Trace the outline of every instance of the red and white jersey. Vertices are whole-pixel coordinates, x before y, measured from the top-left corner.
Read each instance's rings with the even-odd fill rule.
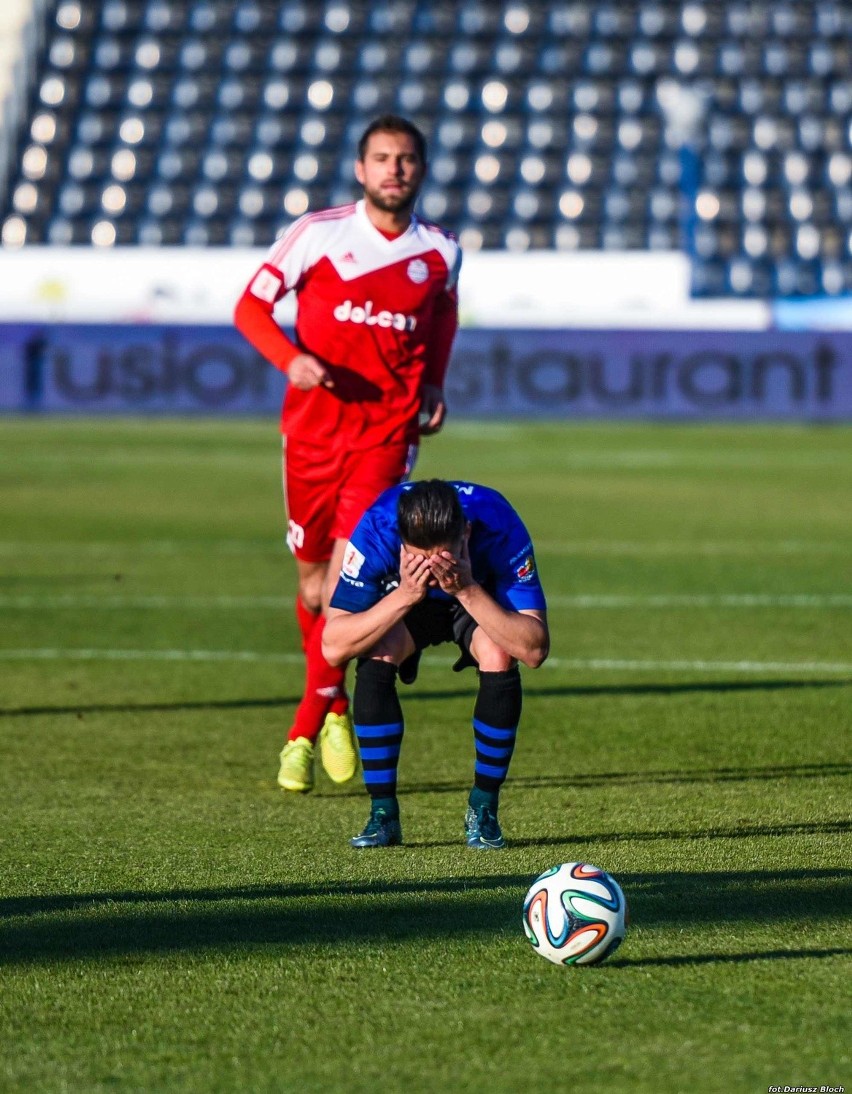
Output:
[[[266,261],[250,282],[243,299],[252,301],[241,322],[238,306],[237,326],[273,363],[285,369],[295,352],[308,352],[322,361],[333,379],[333,387],[318,387],[305,392],[289,386],[281,415],[284,433],[323,445],[336,442],[360,448],[400,440],[416,443],[421,383],[432,383],[441,388],[457,323],[457,282],[462,255],[454,235],[415,216],[404,233],[389,239],[370,222],[363,200],[354,204],[307,214],[294,223],[270,249]],[[250,314],[259,302],[271,316],[275,303],[291,290],[297,293],[296,347],[289,353],[268,339],[252,337]]]

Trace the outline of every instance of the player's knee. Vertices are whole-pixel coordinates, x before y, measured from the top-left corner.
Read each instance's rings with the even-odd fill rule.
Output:
[[[408,655],[403,643],[394,635],[388,635],[379,641],[369,652],[368,656],[373,660],[380,661],[398,666]]]
[[[384,664],[389,665],[394,667],[398,667],[398,662],[394,656],[389,654],[381,654],[373,650],[362,658],[359,658],[359,666],[362,662],[365,664],[379,665]]]
[[[517,666],[518,662],[500,647],[491,641],[483,638],[474,648],[472,644],[471,651],[476,659],[481,671],[490,672],[505,672]]]
[[[351,658],[344,647],[337,645],[334,639],[334,634],[332,629],[326,626],[323,632],[321,642],[321,647],[322,655],[326,662],[333,667],[339,667],[347,664]]]
[[[384,635],[363,655],[367,658],[399,666],[415,649],[414,644],[403,624],[396,624]]]
[[[489,672],[505,672],[517,666],[517,660],[500,651],[500,655],[486,658],[479,662],[479,667],[482,671]]]
[[[299,596],[306,609],[311,612],[317,613],[323,610],[323,576],[312,574],[299,578]]]

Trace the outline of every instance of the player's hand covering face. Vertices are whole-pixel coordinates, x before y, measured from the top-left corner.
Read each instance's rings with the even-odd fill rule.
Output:
[[[403,544],[400,549],[400,586],[422,599],[430,586],[439,588],[453,597],[474,583],[468,548],[469,527],[457,544],[426,550]]]
[[[428,556],[401,545],[400,550],[400,579],[399,588],[409,599],[412,605],[417,603],[426,597],[429,585],[434,581],[429,564],[430,560]]]
[[[462,539],[459,547],[455,550],[442,550],[429,556],[429,568],[434,581],[441,590],[449,595],[454,596],[474,583],[472,573],[468,547],[468,532]]]

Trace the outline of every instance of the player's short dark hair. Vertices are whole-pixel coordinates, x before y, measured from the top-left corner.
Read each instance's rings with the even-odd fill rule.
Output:
[[[448,481],[434,479],[416,482],[401,491],[397,506],[399,534],[403,543],[423,549],[446,546],[460,540],[465,531],[466,519],[456,489]]]
[[[402,133],[411,137],[414,142],[416,150],[421,161],[425,165],[427,158],[426,140],[420,129],[413,123],[404,117],[392,114],[386,114],[373,119],[364,131],[358,143],[358,160],[363,161],[365,156],[370,137],[377,132]]]

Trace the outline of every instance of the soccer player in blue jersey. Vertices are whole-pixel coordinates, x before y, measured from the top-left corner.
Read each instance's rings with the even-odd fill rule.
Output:
[[[498,491],[469,482],[433,480],[404,484],[385,491],[362,518],[348,543],[323,637],[323,654],[332,665],[358,658],[354,696],[354,720],[372,812],[364,830],[350,841],[354,848],[374,848],[401,844],[402,834],[396,793],[398,760],[405,725],[396,687],[397,673],[406,684],[414,679],[419,652],[429,646],[454,641],[461,651],[454,670],[475,666],[480,684],[473,714],[476,755],[473,784],[464,821],[467,846],[477,850],[499,849],[506,845],[497,817],[499,791],[507,776],[521,713],[522,687],[518,663],[537,669],[550,652],[545,597],[538,577],[531,538],[515,510]]]

